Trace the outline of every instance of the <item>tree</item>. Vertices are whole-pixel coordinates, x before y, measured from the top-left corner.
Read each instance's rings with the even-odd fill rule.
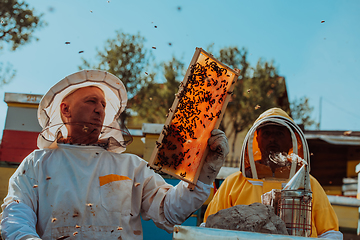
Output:
[[[221,128],[227,133],[228,137],[233,137],[232,146],[232,157],[234,155],[236,140],[239,133],[251,126],[251,125],[262,112],[272,107],[279,107],[290,114],[289,103],[287,99],[286,86],[283,78],[278,75],[277,71],[272,62],[268,63],[260,58],[255,68],[252,68],[247,61],[247,52],[244,48],[240,50],[236,47],[228,47],[220,50],[220,54],[215,57],[220,61],[232,68],[237,68],[242,71],[234,88],[232,97],[225,112],[224,119],[228,119],[228,122],[221,121]]]
[[[135,96],[140,91],[141,87],[148,84],[155,75],[147,76],[145,72],[149,66],[149,63],[153,56],[144,47],[145,38],[138,33],[136,35],[126,34],[120,31],[116,31],[117,35],[114,39],[108,39],[102,51],[98,51],[96,58],[100,63],[93,65],[89,62],[83,59],[83,66],[79,67],[79,69],[88,68],[92,68],[101,69],[109,72],[120,78],[126,87],[129,99]],[[124,125],[126,120],[131,114],[129,109],[127,109],[120,115],[120,122]]]
[[[143,86],[142,88],[134,98],[130,100],[131,108],[133,110],[138,114],[138,121],[144,122],[157,123],[163,123],[165,122],[169,107],[170,109],[175,98],[175,94],[178,90],[180,82],[182,79],[182,74],[184,71],[184,64],[180,61],[174,57],[168,62],[164,62],[161,64],[162,68],[162,71],[165,81],[158,83],[153,80],[148,84]]]
[[[312,119],[311,118],[310,116],[314,108],[309,105],[309,99],[306,97],[302,97],[299,99],[295,98],[293,102],[291,102],[291,115],[296,123],[299,125],[303,125],[305,129],[314,126],[319,129],[319,123],[318,123]]]
[[[260,59],[253,69],[247,61],[247,50],[234,47],[228,47],[220,50],[218,54],[214,54],[217,59],[232,68],[237,68],[241,70],[239,79],[235,86],[231,100],[226,110],[224,118],[227,122],[222,121],[220,128],[226,132],[229,138],[233,136],[232,148],[234,154],[236,139],[238,134],[249,127],[262,112],[271,107],[280,107],[290,114],[289,104],[286,93],[286,88],[284,79],[278,75],[277,71],[272,62],[268,63]],[[171,61],[162,64],[165,82],[161,83],[152,82],[142,88],[131,102],[131,107],[138,115],[139,122],[165,123],[166,115],[174,99],[174,94],[178,91],[179,83],[183,75],[184,65],[173,57]]]
[[[290,114],[289,103],[287,99],[285,82],[283,78],[278,75],[277,71],[272,62],[268,63],[260,59],[253,69],[247,61],[247,50],[234,47],[227,47],[220,50],[218,54],[214,54],[217,59],[232,68],[236,68],[241,69],[240,77],[234,88],[232,97],[224,116],[227,122],[222,121],[220,128],[226,132],[229,138],[233,136],[232,147],[233,155],[238,134],[249,127],[262,112],[272,107],[280,107]],[[166,115],[174,99],[174,95],[178,90],[179,83],[182,76],[184,64],[174,58],[167,63],[163,63],[163,71],[166,81],[160,84],[153,82],[145,86],[139,91],[137,96],[131,102],[131,107],[138,115],[140,121],[164,123],[166,119]]]
[[[4,48],[3,43],[9,44],[12,51],[15,51],[19,46],[24,45],[34,39],[39,40],[33,36],[33,32],[37,29],[42,27],[47,24],[42,20],[43,14],[37,15],[34,14],[35,10],[34,9],[30,9],[28,4],[23,1],[11,0],[2,0],[0,3],[0,50]],[[6,67],[4,63],[0,62],[0,87],[4,84],[9,83],[15,75],[16,71],[12,67],[8,62]]]
[[[36,29],[41,27],[47,24],[42,20],[43,14],[38,15],[38,16],[34,14],[35,9],[30,9],[28,4],[23,1],[11,0],[2,0],[0,3],[0,17],[1,21],[0,28],[0,40],[10,44],[12,50],[16,50],[19,46],[27,43],[34,38],[33,33]],[[4,46],[0,45],[0,49]]]

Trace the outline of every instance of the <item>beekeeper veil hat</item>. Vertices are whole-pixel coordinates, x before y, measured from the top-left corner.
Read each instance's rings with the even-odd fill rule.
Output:
[[[47,148],[61,136],[66,139],[68,133],[66,127],[61,118],[60,104],[64,98],[75,91],[80,88],[92,86],[100,88],[104,93],[106,102],[105,115],[102,129],[99,138],[99,142],[101,146],[112,152],[123,152],[127,145],[131,143],[132,138],[125,126],[121,126],[118,121],[119,116],[125,109],[127,102],[127,93],[124,85],[119,78],[110,73],[99,70],[82,70],[66,77],[53,86],[43,97],[40,102],[38,110],[38,120],[40,125],[43,129],[38,137],[37,144],[40,149]]]
[[[255,164],[261,160],[262,160],[261,152],[257,138],[257,130],[265,126],[271,125],[282,126],[286,128],[289,132],[291,137],[292,147],[287,154],[289,155],[293,153],[306,161],[307,165],[307,169],[310,170],[310,158],[308,145],[304,134],[297,124],[294,121],[285,111],[279,108],[271,108],[266,111],[260,115],[248,132],[244,139],[240,159],[240,170],[246,174],[246,169],[250,169],[252,178],[260,179],[259,171],[267,169],[260,169],[261,165]],[[297,162],[292,160],[290,172],[286,178],[291,179],[295,174],[297,166]]]

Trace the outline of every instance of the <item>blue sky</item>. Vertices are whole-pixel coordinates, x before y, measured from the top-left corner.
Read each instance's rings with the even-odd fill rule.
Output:
[[[229,46],[245,47],[248,51],[249,62],[254,66],[260,57],[267,61],[273,60],[281,75],[285,77],[290,101],[305,96],[310,99],[310,104],[314,107],[313,116],[314,120],[319,121],[320,97],[322,97],[321,130],[345,130],[360,131],[360,82],[358,70],[360,63],[360,1],[353,0],[343,1],[324,0],[312,1],[308,0],[302,1],[260,0],[244,1],[214,1],[210,0],[156,1],[137,0],[131,1],[109,0],[26,0],[39,13],[44,13],[44,19],[49,25],[36,31],[34,35],[40,39],[23,46],[14,52],[8,51],[7,46],[0,54],[0,61],[11,63],[18,73],[11,83],[0,88],[0,96],[3,100],[5,92],[44,94],[53,85],[67,75],[77,71],[82,62],[81,57],[95,64],[96,49],[102,49],[107,39],[114,38],[117,30],[133,34],[139,33],[147,39],[146,48],[157,47],[152,50],[156,62],[169,61],[174,55],[188,65],[197,46],[205,48],[214,42],[214,50]],[[0,101],[0,129],[4,127],[7,108],[6,103]],[[66,45],[67,40],[72,44]]]

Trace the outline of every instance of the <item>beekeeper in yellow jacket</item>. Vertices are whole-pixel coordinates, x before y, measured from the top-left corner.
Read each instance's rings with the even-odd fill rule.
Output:
[[[144,220],[152,219],[157,226],[171,233],[175,224],[181,224],[193,212],[197,210],[209,196],[211,185],[228,151],[227,140],[224,133],[215,129],[208,141],[210,150],[194,191],[190,191],[188,184],[182,181],[174,187],[166,183],[163,178],[148,167],[146,161],[133,154],[122,153],[132,138],[126,128],[121,128],[117,120],[120,114],[126,107],[127,97],[125,86],[115,75],[99,70],[85,70],[67,76],[51,88],[44,96],[39,105],[38,114],[39,122],[43,129],[38,138],[38,149],[25,158],[9,181],[9,190],[2,206],[1,231],[3,239],[143,239],[140,214]]]
[[[205,213],[204,220],[205,223],[208,216],[216,213],[220,210],[228,208],[237,205],[247,205],[257,202],[261,202],[261,195],[273,189],[282,189],[299,167],[297,161],[277,162],[274,154],[283,153],[298,156],[303,159],[309,164],[309,152],[306,140],[302,131],[284,111],[278,108],[272,108],[260,115],[246,135],[242,148],[240,166],[240,171],[232,174],[225,179],[209,204]],[[312,193],[312,237],[336,239],[343,239],[342,233],[339,230],[338,219],[322,187],[315,178],[311,176],[310,179]]]

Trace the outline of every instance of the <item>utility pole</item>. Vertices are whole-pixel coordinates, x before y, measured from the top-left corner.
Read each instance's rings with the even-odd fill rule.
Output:
[[[321,121],[322,109],[322,98],[320,95],[319,108],[319,123],[318,127],[319,129],[317,130],[320,130],[321,125]]]

